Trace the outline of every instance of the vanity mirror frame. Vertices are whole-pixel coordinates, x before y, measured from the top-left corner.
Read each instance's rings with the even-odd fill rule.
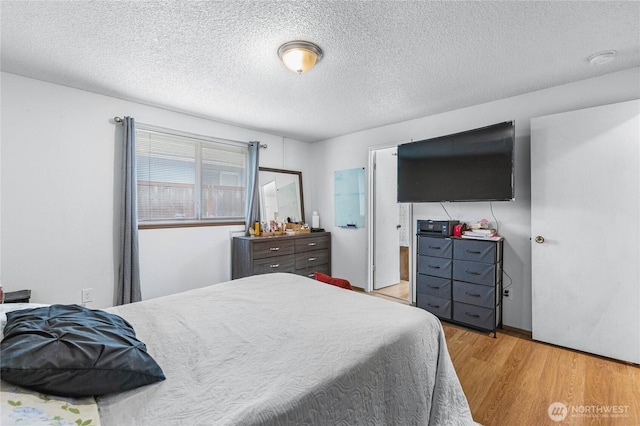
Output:
[[[263,173],[273,173],[287,175],[297,175],[298,182],[297,180],[299,192],[298,197],[300,205],[300,217],[296,218],[301,223],[305,223],[305,217],[304,204],[302,180],[302,172],[282,169],[263,167],[259,167],[259,182],[260,204],[260,215],[261,221],[269,221],[274,219],[272,218],[266,218],[264,203],[263,180],[262,181]],[[288,219],[285,217],[279,216],[279,222]]]

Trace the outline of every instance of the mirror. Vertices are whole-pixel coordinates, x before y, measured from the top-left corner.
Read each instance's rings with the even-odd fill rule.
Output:
[[[277,222],[287,221],[288,217],[292,221],[305,223],[301,172],[287,170],[259,167],[260,207],[261,220],[267,222],[274,220]]]

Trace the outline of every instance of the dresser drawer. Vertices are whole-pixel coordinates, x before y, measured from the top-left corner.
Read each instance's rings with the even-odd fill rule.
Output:
[[[486,263],[495,263],[499,261],[498,248],[498,243],[490,241],[486,241],[466,239],[455,239],[453,246],[453,258],[463,260]]]
[[[329,254],[328,250],[317,250],[295,254],[295,269],[304,269],[313,267],[317,265],[321,265],[328,264],[329,260]]]
[[[490,264],[458,260],[453,260],[453,279],[459,281],[463,281],[490,286],[494,286],[498,282],[499,268],[494,264]]]
[[[423,274],[435,276],[443,278],[451,278],[452,274],[452,260],[450,259],[420,255],[418,258],[418,273]]]
[[[295,274],[305,276],[312,279],[316,279],[314,273],[317,272],[323,273],[327,275],[330,275],[330,271],[328,263],[323,265],[319,265],[315,267],[312,267],[304,269],[297,269],[295,270]]]
[[[417,279],[416,292],[447,299],[451,299],[451,280],[449,279],[436,277],[420,274],[418,274]]]
[[[448,299],[440,298],[419,293],[417,295],[416,305],[420,308],[424,309],[443,319],[451,319],[451,301]]]
[[[260,259],[253,262],[253,275],[261,274],[279,272],[294,272],[295,268],[295,257],[293,254],[287,255],[269,258]]]
[[[452,258],[452,250],[453,244],[452,239],[447,238],[424,237],[422,236],[418,238],[418,254],[426,256],[440,257],[445,258]]]
[[[453,300],[456,302],[461,302],[473,305],[494,309],[496,304],[495,295],[495,287],[468,283],[457,281],[453,281]]]
[[[295,243],[292,239],[288,241],[283,237],[279,238],[272,238],[261,241],[257,241],[253,243],[253,258],[257,259],[284,255],[293,254],[295,249]]]
[[[328,249],[330,246],[330,237],[326,236],[319,236],[315,237],[310,237],[302,239],[295,239],[295,252],[298,253],[302,252],[318,250],[323,249]]]
[[[495,316],[495,311],[496,310],[467,304],[459,302],[453,302],[453,319],[456,321],[480,328],[490,330],[494,330],[496,325]]]

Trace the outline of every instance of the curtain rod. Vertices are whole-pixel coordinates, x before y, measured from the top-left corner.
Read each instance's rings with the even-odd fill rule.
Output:
[[[192,134],[185,132],[177,131],[168,129],[164,129],[160,127],[149,125],[143,123],[139,123],[142,130],[151,130],[158,129],[165,130],[169,133],[187,135],[196,137],[199,135]],[[229,139],[213,137],[212,139],[221,141],[248,144],[252,142],[238,141]],[[124,122],[123,118],[116,116],[113,120],[117,123],[122,123]],[[268,148],[268,144],[259,144],[259,148],[264,148],[264,149]],[[202,138],[202,136],[199,137]]]

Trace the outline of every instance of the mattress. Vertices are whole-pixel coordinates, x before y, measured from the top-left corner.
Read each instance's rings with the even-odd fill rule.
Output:
[[[166,375],[165,381],[126,392],[97,398],[102,426],[145,425],[461,425],[473,424],[468,404],[448,354],[441,325],[435,317],[424,310],[320,283],[308,278],[289,274],[267,274],[240,279],[161,298],[107,309],[130,322]]]

